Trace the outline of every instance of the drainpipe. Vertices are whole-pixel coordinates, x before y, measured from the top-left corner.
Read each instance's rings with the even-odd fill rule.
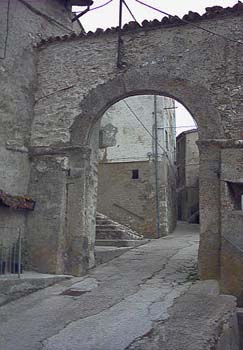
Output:
[[[159,239],[161,235],[160,228],[160,205],[159,186],[158,166],[158,129],[157,110],[157,96],[154,96],[154,127],[155,133],[154,131],[155,141],[155,149],[154,147],[155,153],[155,186],[156,194],[155,192],[156,198],[156,230],[157,236]]]

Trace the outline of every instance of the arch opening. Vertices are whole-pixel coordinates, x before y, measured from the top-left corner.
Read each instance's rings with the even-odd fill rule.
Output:
[[[197,145],[198,135],[197,125],[191,115],[180,103],[169,97],[161,95],[135,95],[116,101],[92,127],[89,138],[92,149],[97,145],[99,149],[97,153],[98,161],[98,185],[96,227],[96,241],[97,249],[102,245],[128,246],[130,240],[138,240],[134,244],[139,244],[139,238],[156,239],[172,233],[177,228],[176,235],[182,229],[183,233],[194,231],[196,236],[199,230],[199,154]]]
[[[92,138],[92,134],[94,126],[101,120],[112,107],[120,102],[128,99],[132,97],[149,96],[154,96],[166,98],[169,100],[173,100],[176,105],[175,109],[176,108],[180,108],[180,114],[183,115],[186,120],[190,120],[190,116],[194,115],[193,114],[189,107],[186,105],[179,99],[173,95],[170,94],[166,92],[159,92],[155,90],[138,90],[140,91],[135,91],[131,93],[128,93],[124,95],[120,96],[114,100],[108,102],[101,110],[97,111],[97,113],[93,120],[89,130],[88,137],[88,143],[91,136]],[[199,129],[197,117],[192,117],[191,116],[193,127],[195,123],[197,129]],[[176,120],[179,122],[179,119]],[[199,123],[200,125],[200,120]]]
[[[79,112],[69,128],[70,140],[66,146],[59,148],[58,144],[54,144],[54,150],[47,148],[43,150],[52,156],[44,156],[46,163],[54,159],[54,163],[50,162],[50,166],[57,165],[61,175],[60,188],[63,188],[63,182],[66,183],[66,189],[60,192],[60,216],[57,220],[60,227],[62,236],[60,240],[61,244],[55,246],[60,259],[54,262],[55,269],[76,275],[80,275],[95,264],[94,253],[96,223],[95,225],[97,197],[97,171],[99,124],[104,113],[113,105],[122,99],[138,95],[155,95],[161,97],[173,98],[179,102],[189,111],[196,121],[200,140],[210,140],[214,138],[221,138],[223,133],[219,115],[207,90],[198,84],[193,84],[183,80],[171,80],[158,74],[156,67],[142,68],[138,70],[130,70],[113,79],[99,85],[84,95],[81,102],[74,106],[73,112]],[[200,224],[201,232],[208,234],[212,225],[216,229],[214,246],[208,247],[207,242],[210,243],[206,236],[201,256],[202,266],[209,266],[210,272],[206,271],[205,276],[212,278],[219,277],[219,250],[220,246],[219,229],[219,193],[218,178],[216,172],[212,173],[208,166],[208,155],[212,157],[212,162],[218,163],[218,154],[211,150],[200,148],[200,163],[203,158],[202,171],[200,170],[200,193],[205,193],[208,184],[201,180],[204,176],[215,182],[215,191],[210,193],[200,204],[200,214],[203,219]],[[64,175],[60,155],[65,155],[68,166],[67,175]],[[212,255],[204,261],[203,260],[210,249],[215,251]],[[135,167],[132,176],[136,177],[140,176]],[[208,211],[215,217],[207,217]],[[66,211],[63,217],[63,207]],[[43,152],[42,148],[36,152]],[[51,226],[48,231],[52,232]]]
[[[131,69],[114,79],[104,83],[89,92],[82,100],[80,104],[81,114],[77,116],[71,128],[71,144],[80,144],[81,139],[83,144],[89,144],[93,129],[95,125],[102,117],[107,110],[114,104],[126,98],[137,95],[154,95],[167,97],[173,99],[182,105],[193,117],[197,124],[200,140],[225,138],[219,112],[215,107],[211,94],[204,86],[184,80],[172,79],[167,76],[160,75],[158,72],[159,67],[155,66],[153,67],[143,67],[139,70],[135,69]]]

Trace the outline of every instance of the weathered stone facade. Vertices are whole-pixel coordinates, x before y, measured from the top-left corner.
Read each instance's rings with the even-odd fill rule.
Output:
[[[243,6],[241,2],[229,9],[211,8],[202,17],[191,13],[186,18],[192,24],[183,24],[176,18],[146,23],[142,29],[133,24],[123,30],[123,69],[116,68],[117,40],[116,29],[80,37],[66,35],[70,32],[70,10],[65,7],[66,1],[27,1],[5,0],[0,2],[1,24],[0,49],[1,53],[0,78],[1,162],[4,166],[0,179],[2,190],[18,193],[26,192],[36,200],[36,210],[27,216],[20,213],[1,211],[2,222],[18,225],[24,229],[29,244],[30,264],[42,271],[82,274],[94,263],[93,250],[95,235],[96,183],[97,171],[96,162],[98,143],[97,123],[103,114],[112,104],[125,97],[138,94],[160,94],[177,99],[188,109],[196,121],[199,129],[201,238],[199,254],[200,277],[221,279],[223,289],[240,296],[242,287],[238,277],[234,279],[234,285],[229,288],[230,274],[229,265],[233,258],[238,271],[237,275],[242,277],[242,256],[238,240],[239,235],[231,235],[231,243],[224,243],[221,236],[227,216],[223,208],[225,192],[222,187],[221,173],[232,161],[227,152],[235,155],[234,169],[235,181],[241,183],[242,173],[237,169],[242,169],[243,129],[243,91],[242,87],[243,71],[242,59],[243,55],[242,24]],[[232,227],[235,232],[241,228],[242,216],[237,214]],[[34,48],[32,44],[49,36],[54,36]],[[37,11],[32,6],[39,7]]]
[[[199,152],[198,147],[196,143],[198,140],[198,134],[197,129],[186,131],[177,136],[176,140],[177,158],[177,206],[178,220],[187,221],[194,223],[198,223],[199,219]]]
[[[174,230],[176,223],[176,180],[175,157],[175,105],[174,100],[163,96],[143,95],[130,97],[115,104],[105,113],[101,120],[100,131],[100,150],[98,180],[98,201],[97,205],[98,211],[106,215],[112,219],[127,226],[148,238],[156,238],[166,235]],[[155,147],[155,140],[157,140],[157,147]]]
[[[27,194],[29,190],[30,168],[31,163],[29,159],[29,146],[31,130],[31,125],[33,120],[34,96],[37,87],[36,72],[37,56],[32,46],[35,42],[53,35],[62,35],[68,33],[72,33],[71,16],[70,9],[66,8],[65,1],[52,0],[54,1],[16,0],[0,0],[0,127],[0,160],[1,164],[0,175],[0,187],[3,191],[19,195]],[[27,213],[23,211],[8,209],[4,207],[0,207],[0,214],[1,218],[0,229],[0,238],[6,234],[15,236],[19,228],[24,236],[25,229]],[[9,227],[2,231],[1,227]]]

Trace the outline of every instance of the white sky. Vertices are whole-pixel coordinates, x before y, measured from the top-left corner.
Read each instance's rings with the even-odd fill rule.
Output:
[[[174,15],[182,16],[187,13],[189,10],[197,12],[201,14],[205,12],[205,7],[208,7],[218,5],[225,7],[234,5],[238,0],[172,0],[168,1],[158,0],[141,0],[144,2],[171,14]],[[118,26],[119,0],[113,0],[111,3],[104,7],[93,11],[91,11],[82,17],[81,21],[86,31],[93,31],[97,28],[105,28]],[[161,19],[163,15],[140,4],[133,0],[125,0],[138,22],[141,22],[145,19],[151,20],[156,18]],[[179,127],[185,125],[192,126],[194,123],[193,119],[183,106],[178,103],[176,111],[177,115],[177,133],[189,129]],[[123,18],[123,24],[133,20],[124,5]],[[104,4],[109,0],[94,0],[94,4],[91,8]],[[73,7],[73,11],[79,11],[85,8]]]

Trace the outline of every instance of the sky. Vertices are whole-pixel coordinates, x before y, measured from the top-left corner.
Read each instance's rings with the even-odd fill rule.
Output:
[[[169,13],[172,15],[177,15],[181,17],[190,10],[202,14],[205,12],[205,8],[217,5],[225,7],[234,5],[238,0],[171,0],[167,1],[161,0],[142,0],[143,2]],[[95,31],[96,28],[105,28],[118,26],[119,6],[119,0],[113,0],[105,6],[101,8],[93,10],[83,16],[81,21],[86,32],[91,31]],[[141,23],[144,19],[151,20],[156,19],[162,19],[163,15],[136,2],[136,0],[125,0],[130,9],[138,22]],[[177,134],[185,130],[190,129],[195,123],[191,116],[181,104],[177,103],[176,116],[177,114]],[[123,17],[123,25],[133,20],[131,16],[124,6]],[[95,2],[90,9],[105,4],[110,0],[92,0]],[[78,11],[83,10],[83,8],[77,7],[73,7],[73,11]],[[187,126],[184,128],[181,126]]]

